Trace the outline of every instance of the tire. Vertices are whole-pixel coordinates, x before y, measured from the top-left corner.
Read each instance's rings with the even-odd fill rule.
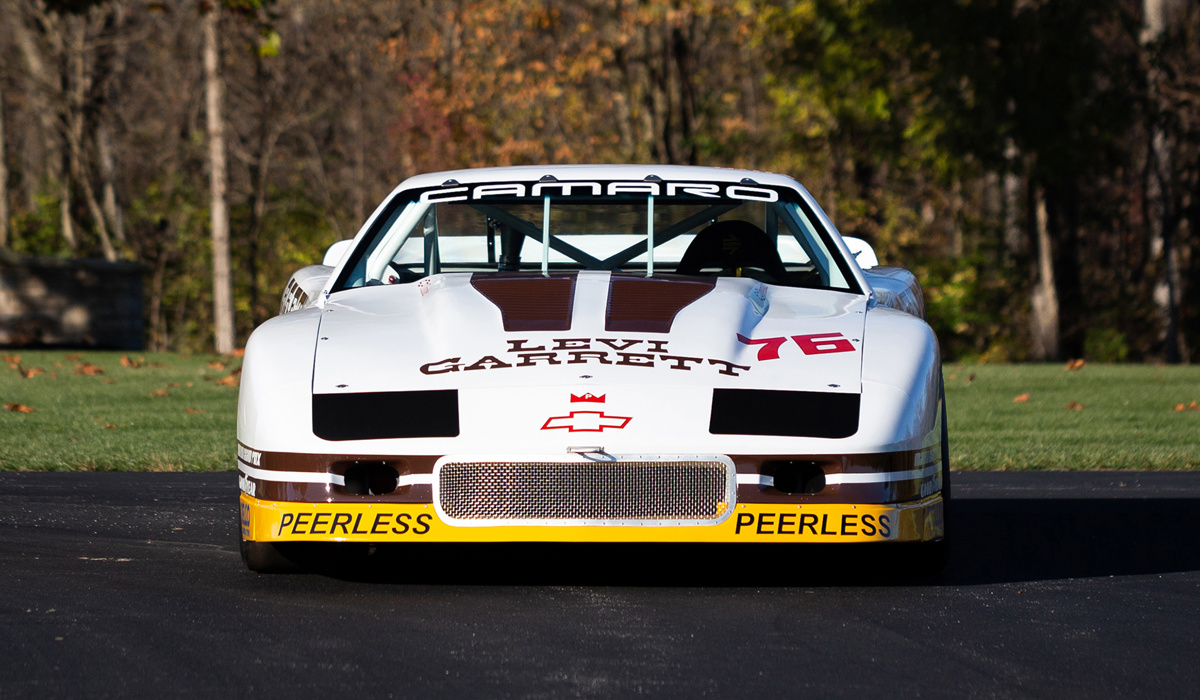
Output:
[[[950,458],[948,438],[948,427],[944,385],[944,378],[940,383],[941,423],[941,462],[942,494],[944,502],[949,503],[951,492],[950,469]]]
[[[943,501],[942,511],[944,535],[941,539],[920,544],[919,551],[915,557],[910,570],[921,576],[932,576],[938,574],[947,564],[950,554],[950,542],[949,511],[951,489],[947,415],[944,386],[944,379],[940,379],[939,396],[941,408],[941,493]]]
[[[281,552],[279,547],[275,543],[250,541],[242,539],[240,549],[243,562],[249,569],[258,573],[292,573],[302,569],[299,563],[290,559]]]

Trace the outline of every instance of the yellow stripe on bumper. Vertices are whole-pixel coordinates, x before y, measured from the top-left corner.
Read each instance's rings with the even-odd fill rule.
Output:
[[[929,541],[944,537],[943,502],[940,493],[910,504],[896,505],[807,504],[803,505],[739,503],[731,516],[717,525],[703,526],[452,526],[439,519],[432,504],[366,504],[271,502],[241,494],[242,538],[255,541],[425,542],[817,542]]]

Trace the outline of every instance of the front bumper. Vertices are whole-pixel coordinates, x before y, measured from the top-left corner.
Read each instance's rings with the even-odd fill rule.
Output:
[[[242,539],[259,542],[492,542],[666,543],[807,542],[924,542],[944,538],[943,500],[940,493],[904,504],[819,504],[737,503],[728,518],[711,525],[661,526],[642,524],[631,526],[527,525],[455,526],[442,520],[431,503],[311,503],[262,500],[243,493],[240,498]]]

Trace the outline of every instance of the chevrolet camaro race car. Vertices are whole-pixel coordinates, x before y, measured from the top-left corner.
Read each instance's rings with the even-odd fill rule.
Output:
[[[921,287],[907,270],[880,266],[864,241],[842,237],[808,192],[788,176],[699,166],[511,166],[427,174],[400,183],[351,240],[332,245],[321,264],[301,269],[289,280],[279,314],[254,331],[246,347],[237,420],[242,554],[248,567],[259,572],[288,568],[292,543],[419,543],[423,542],[814,543],[919,543],[921,553],[942,549],[948,461],[939,346],[924,319]]]

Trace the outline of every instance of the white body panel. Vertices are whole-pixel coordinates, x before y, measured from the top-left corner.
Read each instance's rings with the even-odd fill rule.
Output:
[[[418,283],[350,289],[330,295],[329,288],[351,256],[339,252],[340,260],[312,307],[272,319],[255,331],[247,345],[238,413],[238,441],[256,450],[315,454],[428,455],[565,454],[575,446],[599,446],[611,454],[860,454],[923,449],[939,443],[940,360],[936,338],[911,303],[898,305],[910,314],[877,304],[871,286],[889,278],[863,275],[846,245],[807,191],[788,177],[755,172],[674,166],[534,166],[441,173],[409,179],[393,192],[455,180],[464,186],[506,178],[551,175],[561,180],[661,178],[666,181],[696,179],[737,183],[744,179],[796,189],[817,213],[865,294],[772,286],[744,278],[720,278],[711,292],[680,311],[669,334],[605,331],[604,322],[610,272],[578,272],[571,328],[565,331],[504,332],[500,310],[471,286],[469,273],[435,275]],[[457,437],[326,441],[312,432],[312,394],[451,389],[459,390],[461,432]],[[713,435],[707,430],[714,387],[862,394],[858,432],[840,439],[750,435]],[[522,347],[551,349],[563,338],[587,343],[588,349],[618,352],[598,340],[640,341],[626,352],[646,351],[651,341],[659,342],[652,367],[596,363],[494,367],[469,372],[465,367],[487,356],[515,366],[509,341],[522,340]],[[603,414],[631,419],[622,428],[596,430],[543,430],[548,420],[581,410],[569,397],[587,393],[606,396]],[[854,351],[806,355],[790,342],[780,347],[778,359],[759,360],[763,346],[741,342],[738,334],[748,339],[836,333],[853,344]],[[670,369],[662,354],[702,358],[685,371]],[[722,362],[746,368],[734,376],[720,372]],[[385,205],[380,206],[355,238],[359,242]],[[889,291],[893,299],[913,289]]]

